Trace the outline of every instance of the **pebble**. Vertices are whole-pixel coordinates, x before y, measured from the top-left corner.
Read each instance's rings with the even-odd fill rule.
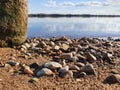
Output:
[[[34,83],[35,82],[39,82],[39,79],[35,77],[31,78],[28,82]]]
[[[67,51],[69,47],[69,45],[68,45],[64,43],[63,42],[61,49],[65,51]]]
[[[15,66],[20,64],[14,61],[7,61],[7,65],[8,64],[12,66]]]
[[[85,72],[78,72],[76,75],[77,78],[84,77],[87,75]]]
[[[43,66],[46,68],[53,69],[51,70],[58,69],[62,68],[62,65],[59,63],[55,62],[46,62]]]
[[[77,62],[75,65],[79,66],[77,67],[81,67],[85,66],[85,64],[80,62]]]
[[[36,63],[32,63],[31,65],[30,63],[30,68],[33,68],[38,69],[39,67],[40,66]]]
[[[70,62],[71,61],[73,62],[78,61],[78,57],[74,56],[70,58]]]
[[[73,54],[71,53],[62,53],[60,56],[61,60],[62,59],[70,60],[73,56]]]
[[[71,70],[78,70],[79,72],[80,68],[78,66],[74,65],[73,65],[68,68]]]
[[[31,71],[30,67],[25,65],[24,67],[23,65],[24,70],[22,71],[26,74],[30,74],[33,75],[34,74],[32,70]]]
[[[87,73],[89,75],[90,74],[97,75],[94,68],[92,64],[88,64],[84,66],[81,68],[81,71]]]
[[[120,75],[118,74],[112,74],[114,75],[110,75],[104,80],[104,84],[105,83],[111,84],[120,83]]]
[[[59,76],[62,78],[72,78],[73,76],[73,72],[72,71],[68,71],[64,70],[62,73],[61,72]]]
[[[93,55],[90,53],[86,53],[86,55],[88,62],[92,63],[98,59]]]
[[[58,73],[60,73],[64,71],[68,71],[69,70],[69,66],[65,66],[61,68],[58,70]]]
[[[43,68],[37,72],[36,75],[38,77],[45,76],[49,76],[53,75],[53,73],[50,69],[46,68]]]

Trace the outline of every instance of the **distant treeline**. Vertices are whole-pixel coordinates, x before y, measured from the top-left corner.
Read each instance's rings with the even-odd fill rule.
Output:
[[[55,18],[60,17],[120,17],[120,15],[99,15],[85,14],[29,14],[29,17],[51,17]]]

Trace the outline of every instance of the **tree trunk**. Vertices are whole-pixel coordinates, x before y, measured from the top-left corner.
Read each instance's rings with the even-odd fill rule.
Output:
[[[22,44],[26,39],[27,33],[27,27],[28,11],[28,0],[0,0],[0,46],[4,47],[9,46],[13,46]]]

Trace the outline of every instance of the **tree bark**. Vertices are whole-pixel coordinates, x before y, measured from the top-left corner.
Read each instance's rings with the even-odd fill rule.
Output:
[[[27,35],[27,27],[28,11],[28,0],[0,0],[0,45],[1,47],[12,46],[19,45],[23,43],[26,39]]]

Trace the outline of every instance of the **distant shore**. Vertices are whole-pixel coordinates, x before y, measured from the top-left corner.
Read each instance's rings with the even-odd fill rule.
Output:
[[[30,14],[27,16],[32,17],[42,17],[40,18],[45,17],[51,17],[55,18],[62,17],[85,17],[83,18],[87,17],[85,18],[94,17],[120,17],[120,15],[100,15],[86,14],[45,14],[42,13],[38,14]]]

